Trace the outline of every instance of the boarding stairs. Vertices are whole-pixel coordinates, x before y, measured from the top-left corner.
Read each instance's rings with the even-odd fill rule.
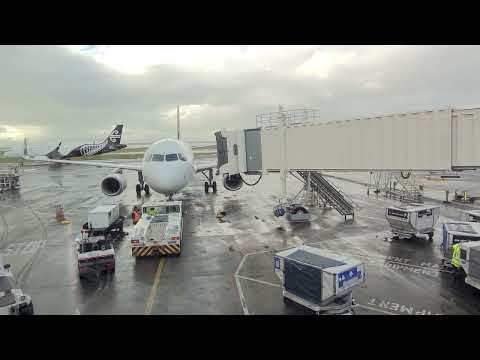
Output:
[[[318,172],[314,171],[310,171],[310,188],[312,192],[316,193],[321,200],[325,205],[329,205],[337,210],[340,214],[344,216],[346,221],[347,214],[354,218],[354,209],[357,207],[353,200],[346,195],[343,191],[330,182]],[[308,181],[308,171],[297,171],[296,173],[302,178],[305,183]]]

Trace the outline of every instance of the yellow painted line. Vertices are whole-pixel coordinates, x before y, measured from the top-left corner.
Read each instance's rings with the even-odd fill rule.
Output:
[[[154,283],[151,289],[150,293],[146,306],[145,310],[144,315],[150,315],[152,310],[153,304],[159,284],[160,280],[160,277],[164,267],[165,266],[166,258],[161,258],[158,265],[154,280]]]

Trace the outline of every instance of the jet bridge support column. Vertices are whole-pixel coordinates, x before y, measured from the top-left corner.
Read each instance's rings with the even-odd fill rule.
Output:
[[[281,105],[279,105],[279,111],[281,119],[280,126],[281,126],[282,136],[281,155],[282,153],[281,164],[282,167],[281,172],[282,198],[282,202],[287,202],[287,186],[286,182],[288,173],[287,158],[287,129],[286,118],[284,114],[282,113],[283,109]]]

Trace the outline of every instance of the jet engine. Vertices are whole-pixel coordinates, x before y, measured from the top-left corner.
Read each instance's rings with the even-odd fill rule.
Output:
[[[104,178],[101,182],[101,189],[104,194],[110,196],[115,196],[119,195],[126,189],[127,185],[127,180],[123,175],[118,173],[114,173]]]
[[[226,189],[230,191],[235,191],[239,190],[242,186],[243,185],[243,181],[240,174],[228,175],[230,174],[225,174],[223,181],[223,184]]]

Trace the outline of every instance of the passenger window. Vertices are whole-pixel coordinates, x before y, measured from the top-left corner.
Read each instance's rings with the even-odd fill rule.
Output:
[[[167,154],[166,157],[166,161],[174,161],[178,160],[178,155],[176,154]]]
[[[183,155],[179,153],[178,156],[179,159],[183,161],[187,161],[187,160]]]
[[[164,161],[164,155],[162,154],[153,154],[152,157],[152,161],[160,161],[160,162]]]

